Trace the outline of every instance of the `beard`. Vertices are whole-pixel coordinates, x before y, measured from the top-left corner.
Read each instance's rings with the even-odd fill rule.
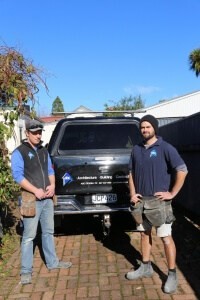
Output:
[[[151,139],[155,136],[155,133],[143,133],[143,137],[145,141],[147,141]]]

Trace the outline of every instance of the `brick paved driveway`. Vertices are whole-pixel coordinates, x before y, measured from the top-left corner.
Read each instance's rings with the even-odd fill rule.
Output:
[[[177,258],[179,281],[179,285],[176,294],[172,295],[167,295],[162,292],[163,281],[165,281],[167,269],[161,241],[154,234],[153,239],[153,248],[152,257],[153,267],[155,272],[152,278],[140,279],[136,281],[129,281],[125,279],[124,274],[133,267],[136,267],[140,259],[139,246],[139,233],[122,230],[121,220],[116,220],[115,230],[113,230],[109,239],[99,239],[98,231],[93,222],[86,217],[81,222],[76,218],[65,223],[65,232],[61,232],[55,236],[56,247],[59,258],[72,261],[74,266],[69,270],[56,270],[48,271],[45,266],[41,258],[39,247],[35,247],[35,252],[33,276],[33,284],[25,286],[20,285],[19,266],[20,251],[18,248],[10,259],[7,266],[10,271],[8,275],[0,280],[0,299],[40,299],[44,300],[55,299],[66,299],[73,300],[77,299],[102,300],[113,300],[124,299],[131,300],[158,299],[189,300],[200,299],[200,239],[199,220],[191,218],[191,216],[185,216],[181,210],[176,208],[175,212],[177,219],[174,225],[174,237],[177,247]]]

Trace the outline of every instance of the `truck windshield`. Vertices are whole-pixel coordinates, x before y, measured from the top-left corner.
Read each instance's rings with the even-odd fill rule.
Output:
[[[71,124],[67,125],[65,129],[59,146],[59,150],[78,150],[107,149],[128,149],[133,147],[137,143],[141,140],[140,132],[136,124],[131,123],[123,124],[109,124],[75,124]]]

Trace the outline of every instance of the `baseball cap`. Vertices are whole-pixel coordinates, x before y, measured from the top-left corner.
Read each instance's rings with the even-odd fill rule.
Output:
[[[30,131],[31,132],[35,132],[39,130],[44,130],[43,128],[43,124],[42,124],[38,121],[33,119],[26,122],[26,130]]]

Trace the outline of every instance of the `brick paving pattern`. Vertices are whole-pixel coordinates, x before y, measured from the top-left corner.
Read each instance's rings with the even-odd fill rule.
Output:
[[[72,233],[59,234],[55,236],[56,247],[59,258],[72,261],[73,265],[69,270],[47,270],[43,261],[38,246],[35,249],[33,275],[32,280],[32,284],[23,286],[20,283],[19,269],[20,267],[20,249],[16,249],[15,253],[11,257],[8,262],[7,267],[10,271],[8,275],[0,278],[0,300],[7,299],[33,299],[51,300],[49,299],[68,300],[86,299],[93,300],[118,300],[122,299],[133,300],[154,300],[161,299],[166,300],[170,299],[175,300],[195,300],[200,299],[200,234],[199,225],[189,218],[179,213],[173,227],[175,242],[177,246],[177,269],[179,280],[178,288],[176,293],[172,295],[163,294],[162,287],[166,279],[167,268],[161,240],[153,234],[153,241],[152,262],[154,270],[154,274],[152,278],[145,278],[134,281],[129,281],[125,279],[125,273],[137,265],[140,260],[140,237],[139,233],[120,230],[120,227],[111,234],[110,238],[99,240],[93,232],[81,232],[80,228]]]

